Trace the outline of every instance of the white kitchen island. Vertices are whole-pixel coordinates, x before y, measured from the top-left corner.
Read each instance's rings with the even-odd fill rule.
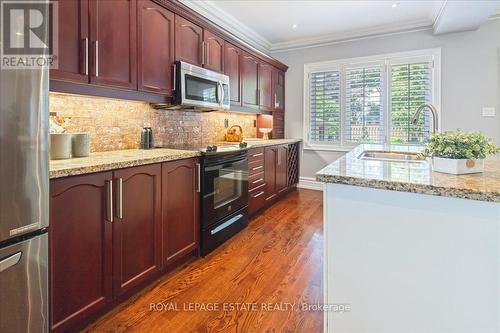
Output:
[[[325,332],[344,333],[421,333],[461,332],[466,333],[500,333],[500,157],[486,159],[485,172],[481,174],[458,176],[433,173],[428,162],[410,162],[371,160],[362,160],[357,157],[365,150],[417,151],[421,147],[362,145],[316,174],[318,181],[324,182],[325,284],[325,303],[344,305],[349,311],[325,311]]]

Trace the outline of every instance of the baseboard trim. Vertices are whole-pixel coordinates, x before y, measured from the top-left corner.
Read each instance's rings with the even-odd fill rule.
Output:
[[[312,190],[323,191],[323,183],[321,182],[316,181],[315,178],[307,177],[299,177],[299,182],[297,186],[299,188],[308,189]]]

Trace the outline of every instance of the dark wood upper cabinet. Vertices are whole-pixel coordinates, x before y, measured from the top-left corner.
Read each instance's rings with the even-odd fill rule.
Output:
[[[203,33],[203,29],[197,25],[187,20],[180,16],[175,15],[175,60],[187,62],[195,65],[202,66],[203,64],[204,55],[202,51]]]
[[[52,332],[65,332],[76,323],[100,310],[105,305],[111,301],[112,295],[112,223],[105,217],[110,215],[110,183],[112,179],[112,172],[59,179],[51,181],[50,196],[50,230],[49,234],[50,244],[50,326]]]
[[[161,269],[161,164],[155,164],[118,170],[114,172],[115,201],[115,221],[113,225],[113,268],[114,290],[115,295],[120,295],[147,280]]]
[[[274,92],[273,105],[273,109],[279,111],[284,111],[285,95],[285,73],[282,71],[275,68],[273,72],[273,88]]]
[[[101,85],[132,89],[137,89],[137,64],[136,53],[137,49],[136,42],[137,37],[136,30],[136,23],[137,5],[136,0],[123,0],[119,1],[99,0],[90,0],[91,40],[91,45],[93,70],[91,78],[91,83]]]
[[[229,76],[230,81],[230,98],[231,104],[241,106],[242,102],[241,95],[241,60],[242,50],[231,44],[225,41],[224,50],[224,73]]]
[[[162,168],[162,199],[163,221],[163,264],[168,268],[175,264],[181,259],[193,252],[198,250],[199,242],[199,232],[200,228],[199,219],[199,194],[197,191],[198,182],[196,168],[197,159],[188,159],[184,160],[163,163]]]
[[[224,40],[220,37],[207,30],[203,30],[204,38],[205,48],[204,46],[205,54],[204,67],[208,69],[222,73],[224,72]]]
[[[271,111],[273,106],[273,87],[272,83],[273,71],[273,67],[266,63],[260,62],[259,67],[259,76],[258,74],[259,81],[259,105],[262,110],[267,111]]]
[[[258,91],[258,82],[259,64],[259,60],[247,53],[242,54],[242,100],[243,106],[251,107],[255,108],[259,106]]]
[[[89,47],[89,4],[88,0],[58,0],[58,37],[58,69],[51,69],[50,74],[52,79],[56,79],[84,83],[88,83],[90,70]]]
[[[144,91],[159,93],[169,95],[172,93],[172,67],[174,60],[174,32],[175,28],[174,24],[175,18],[174,14],[150,0],[139,0],[137,14],[137,34],[138,38],[137,42],[138,46],[137,58],[138,62],[138,89]]]

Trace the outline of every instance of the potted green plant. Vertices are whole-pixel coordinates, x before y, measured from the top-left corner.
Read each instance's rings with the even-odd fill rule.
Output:
[[[469,133],[458,131],[448,131],[440,133],[434,133],[426,143],[425,154],[432,157],[433,161],[433,171],[454,174],[466,174],[483,172],[484,168],[484,159],[489,155],[499,153],[500,149],[481,133],[477,132]]]

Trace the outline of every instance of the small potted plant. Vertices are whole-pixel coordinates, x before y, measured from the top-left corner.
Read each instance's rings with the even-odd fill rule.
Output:
[[[484,159],[489,155],[499,153],[500,149],[481,133],[477,132],[469,133],[458,131],[454,132],[448,131],[441,133],[434,133],[426,144],[425,155],[433,157],[433,171],[454,174],[466,174],[483,172],[484,166]]]

